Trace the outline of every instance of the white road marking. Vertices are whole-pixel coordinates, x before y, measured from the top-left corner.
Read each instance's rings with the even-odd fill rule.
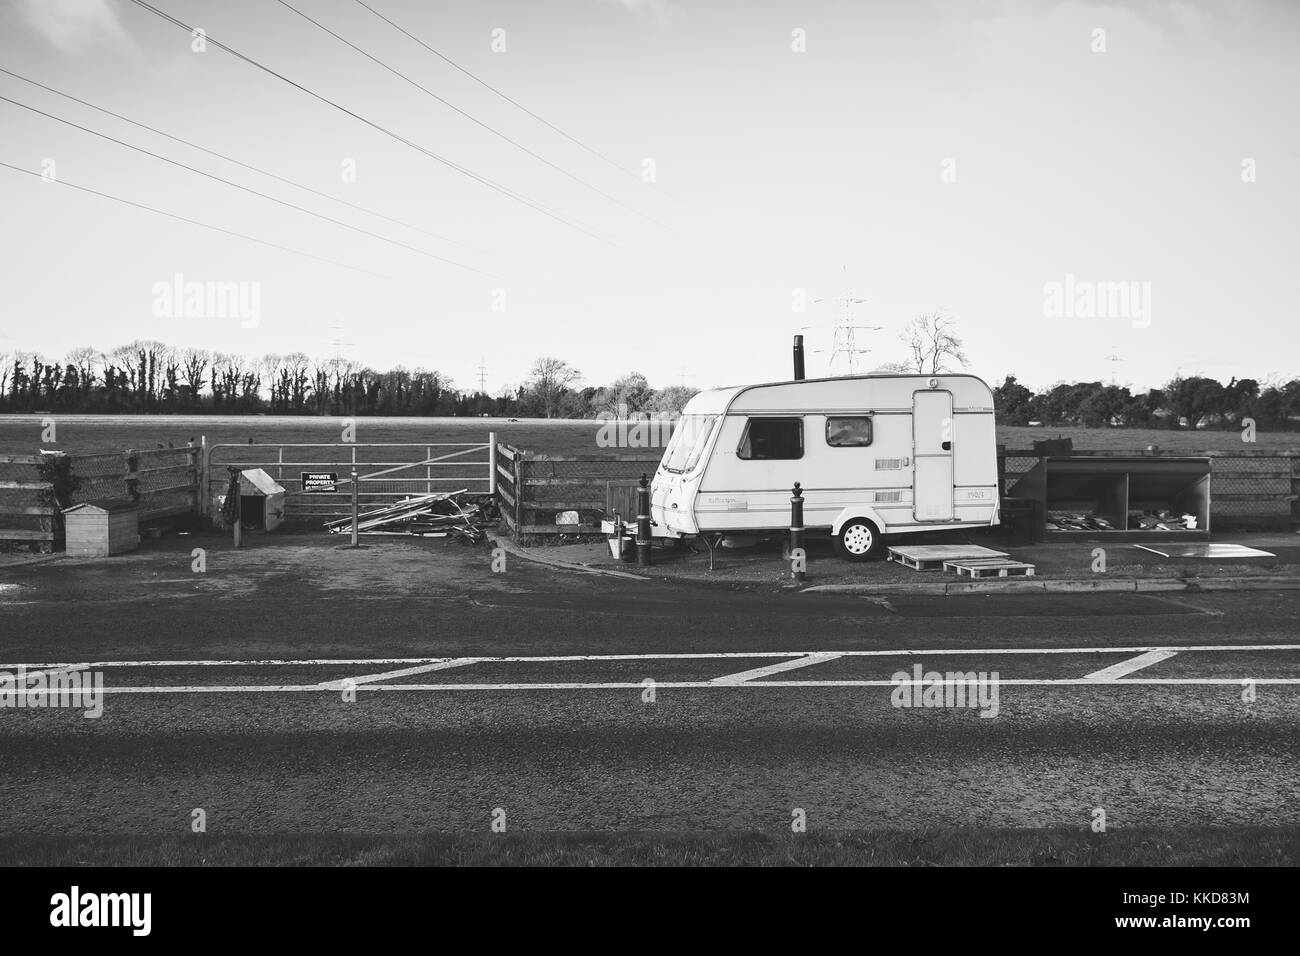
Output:
[[[900,687],[895,680],[756,680],[783,672],[840,658],[899,658],[935,656],[1103,654],[1128,656],[1126,660],[1079,678],[1037,678],[999,679],[1005,686],[1241,686],[1247,679],[1258,685],[1300,685],[1300,678],[1124,678],[1128,674],[1175,655],[1200,652],[1300,651],[1300,644],[1258,644],[1254,645],[1195,645],[1150,647],[1023,648],[983,648],[816,651],[751,651],[524,656],[274,660],[200,660],[112,661],[59,664],[0,665],[0,670],[30,669],[29,677],[44,671],[154,667],[331,667],[405,664],[409,666],[317,683],[295,684],[201,684],[104,686],[103,693],[140,694],[241,693],[336,693],[349,685],[367,691],[419,691],[644,690],[643,682],[591,681],[413,684],[383,683],[392,679],[476,664],[647,661],[775,660],[771,664],[709,680],[656,681],[656,688],[697,689],[730,687],[829,688]],[[41,693],[31,688],[15,693]]]
[[[453,659],[441,659],[431,663],[352,678],[345,678],[333,681],[322,682],[319,686],[326,688],[342,690],[345,686],[354,686],[371,683],[439,670],[465,666],[479,662],[479,658],[455,658]]]
[[[1085,679],[1100,682],[1109,682],[1118,680],[1131,673],[1176,656],[1177,652],[1169,649],[1156,649],[1134,657],[1086,675]]]
[[[1167,553],[1145,545],[1137,544],[1135,547],[1154,553],[1162,557],[1170,557]]]
[[[771,675],[840,658],[842,654],[831,652],[825,652],[805,656],[760,667],[733,674],[716,678],[710,683],[715,684],[740,684]]]
[[[65,669],[133,667],[180,667],[329,666],[412,664],[429,664],[452,659],[463,659],[487,663],[529,663],[646,660],[696,660],[750,658],[789,658],[831,653],[846,657],[903,657],[916,655],[955,656],[971,655],[1138,654],[1156,650],[1170,650],[1178,652],[1263,651],[1300,651],[1300,643],[1287,644],[1221,645],[1152,645],[1129,647],[1098,646],[1064,648],[1048,647],[850,650],[828,651],[809,650],[555,655],[458,658],[436,657],[398,658],[206,660],[151,660],[0,664],[0,670],[16,670],[19,666],[31,669]]]
[[[53,674],[67,674],[83,669],[78,665],[71,665],[66,667],[44,667],[38,670],[26,670],[23,675],[24,681],[30,681],[40,677],[47,677]]]
[[[641,682],[541,682],[537,683],[433,684],[370,684],[357,686],[357,692],[448,691],[498,692],[503,691],[627,690],[643,691],[646,685]],[[1076,686],[1099,687],[1170,686],[1241,686],[1247,680],[1256,685],[1300,685],[1300,678],[1244,678],[1193,678],[1137,679],[1102,682],[1081,678],[1053,679],[999,679],[999,686]],[[719,683],[712,681],[655,681],[656,689],[772,688],[892,688],[900,686],[927,686],[925,682],[882,680],[825,680],[821,681],[768,681],[732,683]],[[316,684],[304,685],[184,685],[162,686],[104,686],[101,693],[125,694],[272,693],[338,693],[333,687]]]

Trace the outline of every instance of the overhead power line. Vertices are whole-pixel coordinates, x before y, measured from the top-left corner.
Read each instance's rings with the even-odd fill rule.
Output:
[[[372,271],[299,250],[246,234],[230,230],[163,210],[68,181],[60,178],[52,180],[56,184],[104,198],[176,220],[307,258],[335,267],[357,272],[387,280],[392,278]],[[18,172],[41,178],[41,173],[0,161],[0,166]]]
[[[205,34],[206,42],[216,47],[370,127],[449,168],[568,227],[599,241],[609,243],[607,239],[580,222],[437,153],[356,112],[217,40],[210,34]],[[192,35],[194,28],[144,0],[129,0],[134,4]]]
[[[474,116],[362,48],[284,0],[276,0],[279,4],[337,40],[471,122],[554,170],[610,202],[634,214],[657,224],[656,220],[606,192],[583,178],[572,173]]]
[[[448,265],[498,281],[503,281],[500,277],[371,231],[270,195],[124,141],[4,96],[0,95],[0,101],[6,102],[55,121],[193,173],[353,231],[408,250]]]
[[[483,252],[459,241],[364,207],[239,160],[112,111],[4,68],[0,66],[0,72],[64,98],[147,131],[241,167],[322,197],[356,210],[436,239],[477,252]]]
[[[474,81],[572,143],[626,175],[642,182],[639,176],[602,153],[558,127],[497,88],[493,86],[414,35],[386,16],[362,0],[355,0],[359,5],[422,47]]]

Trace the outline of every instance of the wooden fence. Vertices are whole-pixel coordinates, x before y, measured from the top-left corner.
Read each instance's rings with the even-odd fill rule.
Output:
[[[56,540],[56,509],[53,503],[53,484],[42,479],[38,470],[42,457],[35,455],[0,455],[0,541],[33,545],[45,553],[52,551]]]
[[[497,445],[497,494],[500,511],[510,531],[518,537],[599,533],[601,519],[616,509],[626,518],[633,518],[633,485],[642,473],[653,475],[661,456],[661,449],[649,449],[637,455],[563,456],[537,454],[502,443]],[[1236,450],[1199,453],[1212,458],[1211,497],[1212,527],[1219,530],[1287,530],[1300,521],[1300,450],[1272,451]],[[1039,461],[1041,455],[1031,450],[1007,450],[999,446],[999,472],[1003,479],[1002,494]],[[1100,457],[1129,457],[1143,453],[1134,451],[1074,451],[1070,454]],[[1170,451],[1173,456],[1195,454]]]
[[[103,498],[130,498],[138,503],[141,522],[172,516],[197,513],[199,501],[199,448],[189,447],[69,457],[74,486],[65,505]],[[35,544],[43,553],[53,550],[59,543],[60,522],[52,483],[40,478],[41,455],[4,455],[0,457],[0,542]]]
[[[575,456],[542,455],[499,442],[497,446],[497,495],[500,512],[508,528],[516,537],[599,534],[601,518],[607,513],[609,486],[614,486],[616,499],[626,499],[628,486],[643,474],[653,475],[662,455],[662,449],[648,449],[640,454]]]

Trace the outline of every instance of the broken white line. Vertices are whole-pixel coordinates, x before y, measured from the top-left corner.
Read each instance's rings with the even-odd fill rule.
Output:
[[[478,663],[480,658],[458,658],[456,659],[442,659],[431,663],[357,677],[352,677],[323,682],[318,686],[331,689],[343,689],[348,686],[378,682],[388,679],[394,679],[432,671],[448,669]]]
[[[1086,675],[1085,679],[1100,682],[1108,682],[1115,681],[1139,670],[1176,656],[1176,651],[1169,649],[1154,649],[1140,655],[1120,662]]]
[[[792,659],[717,678],[710,682],[714,684],[740,684],[771,675],[836,659],[843,656],[839,653],[829,652],[822,652]]]

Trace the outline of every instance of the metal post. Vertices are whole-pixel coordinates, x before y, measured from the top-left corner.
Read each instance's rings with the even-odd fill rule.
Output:
[[[200,483],[200,471],[198,455],[198,448],[191,438],[187,442],[187,469],[192,470],[195,490],[194,511],[196,515],[201,514],[201,495],[198,490]]]
[[[797,481],[792,488],[791,509],[790,540],[790,549],[792,560],[797,560],[798,552],[802,551],[804,561],[806,564],[806,552],[804,544],[803,503],[801,484]],[[792,573],[795,581],[802,583],[807,579],[804,570],[794,570]]]
[[[352,518],[351,529],[351,547],[356,548],[359,542],[358,515],[359,496],[358,487],[358,472],[354,467],[351,472],[351,514]]]
[[[651,562],[650,490],[648,476],[643,473],[640,479],[637,494],[637,532],[636,539],[637,563],[641,566],[649,566]]]
[[[210,452],[206,440],[206,435],[201,435],[201,446],[199,488],[200,499],[199,512],[201,516],[210,517],[211,505],[210,497],[211,493],[209,473],[210,469],[209,456]]]
[[[426,465],[426,494],[431,493],[431,485],[432,469],[431,465]],[[431,447],[426,447],[426,461],[432,458]]]
[[[237,549],[242,545],[242,489],[240,483],[242,479],[238,469],[231,469],[235,476],[234,484],[235,488],[233,507],[233,546]]]
[[[489,432],[489,495],[495,499],[497,487],[496,485],[497,479],[497,456],[495,432]]]

